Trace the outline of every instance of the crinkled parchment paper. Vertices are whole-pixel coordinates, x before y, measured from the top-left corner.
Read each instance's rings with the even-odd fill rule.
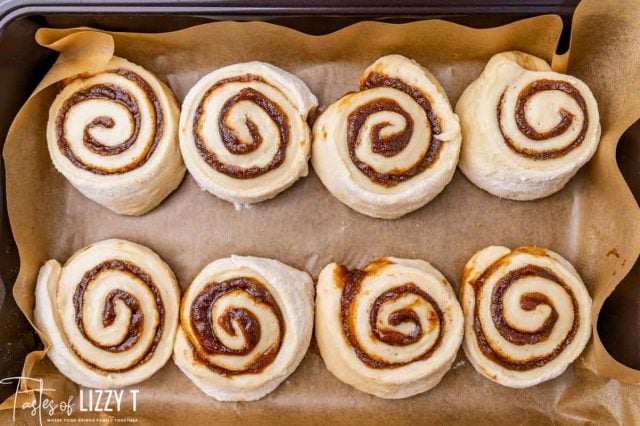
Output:
[[[61,52],[59,59],[13,123],[4,149],[9,213],[22,264],[13,295],[30,320],[32,316],[37,269],[50,257],[64,262],[79,248],[107,237],[125,238],[149,246],[169,262],[184,289],[201,268],[210,261],[233,253],[276,258],[316,275],[324,265],[334,260],[356,267],[382,255],[427,259],[443,272],[457,289],[464,263],[477,250],[491,244],[544,246],[559,252],[574,263],[593,294],[595,318],[604,301],[640,254],[640,212],[616,165],[615,148],[621,133],[640,117],[640,7],[639,1],[585,1],[576,12],[570,56],[554,60],[556,69],[577,75],[592,88],[600,106],[604,136],[597,154],[561,192],[537,202],[504,201],[483,192],[457,173],[452,183],[429,205],[399,220],[385,221],[362,216],[338,202],[312,173],[275,199],[237,212],[232,205],[200,190],[189,176],[159,208],[140,218],[118,216],[81,196],[51,165],[45,139],[47,112],[60,80],[104,63],[115,53],[150,69],[170,85],[180,100],[200,77],[215,68],[237,62],[261,59],[301,76],[317,95],[322,109],[357,86],[359,74],[380,55],[395,53],[406,55],[428,67],[440,79],[453,104],[466,86],[478,76],[487,60],[496,53],[514,48],[553,61],[562,21],[557,16],[541,16],[497,28],[478,30],[440,21],[425,21],[399,25],[363,22],[325,36],[311,36],[271,24],[220,22],[164,34],[101,33],[90,29],[42,30],[37,41]],[[137,411],[132,413],[129,399],[125,399],[122,412],[102,414],[139,419],[142,423],[168,421],[185,424],[276,423],[330,424],[365,421],[370,424],[452,423],[514,421],[529,423],[568,421],[573,422],[640,423],[640,380],[640,373],[623,366],[607,354],[596,333],[583,358],[559,378],[530,389],[514,390],[496,385],[477,374],[461,352],[454,367],[434,390],[406,400],[386,401],[369,396],[339,382],[325,368],[314,343],[297,371],[270,396],[253,403],[219,403],[203,394],[170,362],[151,379],[138,385]],[[56,371],[41,351],[30,354],[23,369],[26,376],[43,377],[55,400],[65,400],[79,389]],[[19,420],[31,423],[36,420],[26,411],[16,411]],[[72,416],[96,418],[97,414],[76,412]],[[11,410],[0,413],[0,418],[10,418]]]

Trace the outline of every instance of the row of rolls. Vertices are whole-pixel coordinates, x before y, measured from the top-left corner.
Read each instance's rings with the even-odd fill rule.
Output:
[[[363,392],[389,399],[410,397],[434,388],[452,367],[461,345],[469,361],[481,375],[499,384],[514,388],[530,387],[558,376],[582,353],[591,335],[591,298],[577,270],[557,253],[537,247],[506,248],[494,245],[479,251],[465,265],[458,299],[446,277],[425,260],[382,257],[357,270],[332,262],[320,272],[316,286],[310,274],[273,259],[237,256],[215,260],[199,272],[183,294],[170,267],[151,249],[125,240],[110,239],[95,243],[76,252],[64,265],[52,259],[41,268],[36,285],[35,323],[49,343],[48,356],[62,374],[80,385],[96,388],[113,388],[131,385],[149,378],[172,357],[176,365],[201,391],[220,401],[247,401],[259,399],[276,389],[300,364],[311,342],[313,333],[326,368],[339,380]]]
[[[468,86],[453,109],[443,87],[427,69],[410,59],[396,54],[379,58],[360,76],[359,87],[324,109],[311,126],[319,101],[300,78],[270,64],[258,62],[235,64],[214,70],[200,79],[186,96],[181,109],[169,87],[147,70],[116,56],[98,70],[67,80],[50,108],[47,132],[48,147],[54,166],[87,197],[120,214],[140,215],[154,208],[179,185],[187,169],[201,188],[239,206],[271,199],[307,174],[309,158],[320,180],[336,198],[358,212],[378,218],[394,219],[426,205],[450,182],[458,165],[472,183],[496,196],[516,200],[536,200],[559,191],[596,152],[601,133],[597,102],[587,86],[580,79],[553,71],[544,60],[521,52],[502,52],[490,59],[480,76]]]

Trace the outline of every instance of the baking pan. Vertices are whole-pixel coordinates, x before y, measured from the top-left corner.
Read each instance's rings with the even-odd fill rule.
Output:
[[[393,3],[369,0],[316,2],[312,1],[160,1],[135,3],[119,1],[29,1],[9,0],[0,3],[0,106],[0,140],[3,144],[9,126],[17,111],[55,59],[55,54],[35,44],[34,35],[38,28],[88,26],[118,31],[157,32],[174,30],[214,20],[265,20],[313,34],[327,33],[360,20],[371,19],[399,22],[438,17],[478,27],[494,26],[528,16],[551,13],[561,15],[566,25],[562,46],[567,45],[568,23],[578,0],[560,1],[525,0],[517,2],[507,0],[481,1],[468,0],[460,2],[441,0],[428,2],[411,0]],[[0,274],[3,284],[0,288],[0,377],[14,376],[20,371],[25,355],[40,344],[13,300],[11,290],[20,264],[7,217],[3,178],[0,188],[2,199],[0,215]],[[621,322],[639,325],[631,329],[640,330],[640,262],[637,263],[605,305],[599,320],[599,330],[606,347],[615,358],[633,368],[640,369],[640,334],[618,336],[614,324]],[[637,200],[640,200],[640,123],[636,123],[623,137],[618,147],[618,163]],[[0,400],[10,395],[11,388],[0,389]]]

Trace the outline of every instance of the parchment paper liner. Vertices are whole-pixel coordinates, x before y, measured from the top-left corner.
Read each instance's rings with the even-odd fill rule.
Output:
[[[574,263],[592,291],[594,315],[640,254],[640,212],[616,165],[615,154],[618,137],[640,116],[640,3],[585,0],[575,14],[570,56],[553,58],[562,23],[557,16],[543,16],[492,29],[476,30],[437,20],[398,25],[364,22],[325,36],[312,36],[264,23],[213,23],[165,34],[104,33],[89,29],[40,30],[37,42],[61,52],[58,60],[14,121],[4,149],[9,216],[22,263],[13,296],[31,321],[38,268],[49,257],[64,261],[84,245],[109,237],[127,238],[153,248],[173,267],[183,289],[207,262],[233,253],[274,257],[316,275],[325,264],[334,260],[358,267],[380,255],[424,258],[435,264],[457,286],[465,261],[478,249],[491,244],[545,246],[563,254]],[[492,197],[475,187],[459,173],[441,195],[426,207],[397,221],[376,220],[355,213],[330,196],[313,173],[276,199],[236,212],[232,205],[199,190],[190,176],[160,207],[141,218],[120,217],[81,196],[51,165],[44,137],[48,108],[57,90],[56,82],[106,62],[114,52],[155,72],[172,87],[180,101],[199,77],[217,67],[236,62],[261,59],[294,72],[308,83],[324,107],[357,86],[358,76],[375,58],[388,53],[402,53],[428,67],[443,82],[453,104],[494,53],[512,49],[524,51],[554,62],[554,68],[579,76],[591,87],[599,102],[604,135],[595,158],[557,195],[535,202],[511,202]],[[512,421],[535,423],[553,421],[640,422],[640,390],[607,377],[639,385],[640,373],[611,359],[600,342],[594,322],[594,338],[579,364],[589,369],[571,368],[560,378],[530,389],[516,391],[493,384],[476,373],[460,353],[456,366],[436,389],[408,400],[384,401],[357,391],[339,382],[325,369],[314,343],[299,369],[276,392],[256,403],[218,403],[199,392],[171,362],[149,380],[139,385],[138,412],[118,412],[116,417],[131,416],[145,422],[195,422],[271,424],[280,422],[317,423],[367,421],[372,424],[429,422]],[[24,376],[43,377],[47,388],[55,388],[54,397],[61,400],[77,394],[77,387],[58,373],[42,352],[33,352],[25,359]],[[28,422],[34,419],[20,409],[16,414]],[[11,397],[3,407],[14,406]]]

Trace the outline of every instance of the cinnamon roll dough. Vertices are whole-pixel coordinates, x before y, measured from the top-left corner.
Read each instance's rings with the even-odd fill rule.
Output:
[[[530,387],[558,376],[581,354],[591,336],[591,298],[578,273],[568,261],[552,251],[534,247],[522,247],[512,250],[505,247],[491,246],[476,253],[466,264],[461,287],[461,301],[465,316],[465,335],[463,347],[467,357],[479,373],[497,383],[514,388]]]
[[[316,337],[321,355],[329,371],[342,381],[362,391],[384,398],[395,399],[408,397],[428,390],[436,386],[453,363],[463,338],[463,314],[452,288],[444,276],[426,261],[385,257],[372,262],[363,270],[350,270],[332,262],[321,271],[318,281],[316,301]]]
[[[309,128],[306,121],[308,115],[317,107],[317,100],[302,80],[291,74],[270,64],[259,62],[250,62],[231,65],[218,69],[202,77],[189,92],[184,101],[180,121],[180,145],[187,168],[201,188],[237,205],[255,203],[272,198],[292,185],[300,178],[308,174],[308,160],[311,141]]]
[[[453,112],[444,90],[431,73],[415,62],[400,55],[389,55],[379,59],[366,69],[360,80],[360,91],[349,93],[326,109],[314,124],[312,162],[314,169],[328,190],[342,202],[358,212],[374,217],[389,219],[398,218],[425,205],[441,192],[453,177],[458,160],[461,141],[461,134],[457,116]]]
[[[46,133],[49,152],[54,166],[75,187],[85,196],[119,214],[130,215],[141,215],[154,208],[178,186],[184,176],[185,170],[178,146],[178,124],[179,112],[177,103],[169,88],[147,70],[122,58],[114,57],[107,64],[90,74],[83,74],[69,81],[55,99],[50,109]]]
[[[496,55],[489,61],[480,77],[467,88],[456,105],[456,112],[461,120],[463,140],[460,162],[460,169],[474,184],[490,193],[500,197],[516,200],[531,200],[545,197],[559,191],[594,154],[598,145],[601,132],[597,102],[589,88],[581,81],[574,77],[552,71],[549,65],[541,59],[521,52],[504,52]]]
[[[112,239],[90,245],[78,251],[62,266],[55,260],[48,260],[40,270],[36,287],[35,322],[50,344],[47,354],[59,371],[73,381],[81,385],[93,388],[116,388],[138,383],[148,378],[163,366],[171,356],[178,320],[180,291],[173,273],[157,254],[145,247],[128,241]]]
[[[181,319],[174,350],[174,360],[177,366],[206,394],[220,401],[250,401],[259,399],[271,392],[295,370],[305,355],[311,339],[313,324],[313,281],[309,275],[275,260],[253,257],[233,256],[212,262],[199,273],[183,296],[180,313]]]

